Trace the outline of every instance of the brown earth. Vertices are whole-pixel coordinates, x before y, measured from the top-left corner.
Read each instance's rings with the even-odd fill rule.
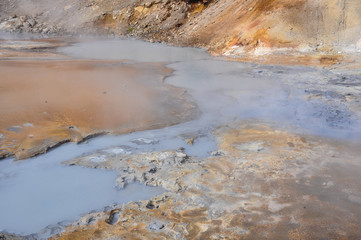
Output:
[[[162,127],[186,121],[195,115],[195,108],[183,90],[172,87],[163,83],[163,78],[170,75],[172,71],[161,64],[125,64],[119,61],[97,61],[59,60],[29,60],[1,60],[0,67],[0,158],[14,155],[19,159],[31,157],[59,144],[68,141],[80,142],[91,136],[106,133],[124,133],[138,130]],[[40,57],[35,52],[31,56]]]
[[[307,0],[235,0],[201,1],[151,0],[134,0],[130,1],[110,0],[79,1],[69,0],[55,2],[46,0],[37,1],[33,0],[12,0],[0,4],[1,19],[5,19],[15,14],[35,17],[39,23],[44,24],[36,31],[47,32],[51,27],[45,26],[56,26],[66,32],[74,33],[84,32],[113,34],[140,38],[152,41],[161,41],[177,45],[196,46],[205,47],[213,53],[249,59],[254,57],[254,61],[258,61],[260,56],[266,56],[274,53],[292,55],[296,53],[316,55],[320,53],[319,60],[324,55],[336,55],[338,60],[345,53],[355,54],[361,47],[361,2],[356,0],[321,0],[317,1]],[[18,21],[11,20],[8,26],[10,30],[19,31],[31,31],[35,28],[25,27]],[[327,64],[336,62],[332,61]]]

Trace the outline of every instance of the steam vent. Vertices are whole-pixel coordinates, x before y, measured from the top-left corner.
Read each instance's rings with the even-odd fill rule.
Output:
[[[0,240],[116,240],[150,239],[201,240],[324,240],[361,240],[361,0],[35,0],[0,0]]]

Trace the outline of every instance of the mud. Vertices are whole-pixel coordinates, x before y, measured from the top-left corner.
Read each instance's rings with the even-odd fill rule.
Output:
[[[73,223],[61,221],[30,235],[31,230],[20,236],[1,232],[0,239],[94,239],[360,239],[361,205],[360,171],[361,101],[360,63],[361,39],[360,2],[356,0],[313,1],[309,0],[227,0],[211,1],[142,0],[120,1],[116,0],[88,1],[10,0],[0,2],[0,30],[17,34],[0,33],[0,158],[11,156],[21,159],[37,155],[68,141],[89,143],[80,145],[69,144],[34,159],[21,163],[29,166],[41,159],[49,165],[62,161],[64,169],[76,168],[97,171],[101,169],[117,171],[117,188],[123,188],[135,182],[164,188],[166,192],[151,199],[127,203],[122,205],[101,202],[105,209],[89,212]],[[58,39],[57,35],[78,36],[83,34],[108,35],[143,39],[153,42],[165,42],[173,45],[202,47],[215,56],[222,56],[227,62],[212,58],[200,50],[180,49],[131,41],[118,45],[118,40],[94,41],[64,37]],[[39,172],[39,178],[45,172],[43,168],[24,168],[22,172],[12,170],[20,164],[6,158],[2,164],[10,164],[9,172],[0,171],[0,189],[21,190],[24,184],[6,185],[12,181]],[[16,216],[11,216],[15,223],[5,227],[16,233]],[[38,213],[21,220],[37,222]],[[104,136],[89,140],[89,138],[108,133],[124,135],[118,136]],[[14,212],[23,217],[21,208],[27,204],[22,203]],[[46,220],[41,227],[54,222]],[[31,185],[26,191],[36,190]],[[155,128],[159,130],[138,131]]]
[[[147,63],[130,64],[123,61],[68,60],[66,56],[50,52],[48,43],[39,41],[12,41],[13,45],[2,41],[1,62],[0,93],[0,133],[1,138],[0,157],[5,157],[15,155],[18,160],[34,156],[67,141],[81,142],[92,136],[110,133],[124,133],[139,130],[168,126],[189,120],[196,115],[195,107],[190,98],[183,90],[172,87],[163,83],[163,79],[173,71],[167,68],[163,64]],[[21,60],[13,61],[15,58],[42,58],[46,57],[47,61]],[[39,53],[35,50],[45,46],[47,50]],[[63,44],[52,43],[54,48]],[[9,54],[9,49],[15,52]],[[31,49],[24,52],[24,48]]]
[[[357,184],[359,180],[359,149],[339,142],[329,141],[315,137],[292,134],[271,124],[248,122],[235,122],[219,128],[215,132],[219,148],[213,156],[206,158],[199,158],[186,155],[180,150],[115,156],[104,153],[96,153],[66,162],[67,165],[72,164],[95,168],[116,169],[120,176],[118,184],[122,185],[126,182],[137,180],[150,185],[161,186],[170,191],[154,199],[127,204],[119,209],[119,218],[114,225],[106,222],[111,212],[101,213],[102,217],[93,224],[84,224],[77,222],[66,228],[66,231],[52,239],[103,239],[126,238],[137,239],[141,238],[154,239],[255,239],[263,238],[270,239],[313,239],[317,238],[354,239],[360,237],[359,226],[361,216],[357,210],[360,206],[361,190]],[[106,156],[103,162],[95,163],[88,160],[101,155]],[[84,219],[91,216],[87,214]]]
[[[86,142],[80,145],[68,144],[21,164],[35,164],[35,169],[25,166],[21,172],[12,169],[20,164],[7,159],[10,171],[1,170],[2,193],[5,187],[22,192],[20,186],[13,189],[8,183],[43,170],[36,165],[42,161],[50,166],[56,161],[65,164],[60,168],[83,167],[116,171],[116,184],[119,189],[135,182],[164,188],[167,192],[153,199],[122,204],[94,201],[106,208],[84,215],[76,222],[44,222],[40,231],[24,237],[43,239],[49,237],[64,239],[110,239],[118,238],[181,239],[253,239],[266,238],[311,239],[318,238],[351,239],[360,237],[358,226],[360,215],[356,210],[360,207],[359,168],[359,151],[361,126],[360,79],[357,62],[337,64],[331,67],[256,65],[252,63],[233,62],[212,58],[201,50],[179,48],[128,40],[55,39],[37,40],[7,37],[0,43],[2,56],[0,67],[1,73],[1,130],[0,141],[3,156],[14,155],[20,159],[36,155],[67,141]],[[118,136],[102,136],[92,139],[88,138],[106,133],[123,134]],[[7,229],[20,233],[10,224]],[[51,180],[41,180],[51,185]],[[7,234],[7,238],[18,237]],[[107,192],[101,196],[107,198]],[[34,232],[30,230],[22,235]]]
[[[53,235],[62,231],[62,227],[78,219],[84,214],[88,213],[94,210],[103,211],[105,206],[110,204],[119,205],[132,201],[145,200],[161,194],[165,191],[160,188],[153,188],[137,183],[130,184],[125,188],[115,187],[115,181],[117,174],[113,171],[101,171],[74,166],[70,167],[65,167],[59,163],[65,160],[64,154],[52,154],[50,160],[44,157],[40,157],[30,160],[19,162],[15,164],[10,160],[4,160],[0,163],[1,171],[0,175],[1,181],[0,189],[2,194],[0,209],[1,214],[0,223],[0,231],[4,231],[23,235],[34,236],[35,239],[41,238],[42,239]]]
[[[172,63],[168,66],[175,70],[172,76],[167,78],[165,82],[186,89],[193,97],[203,115],[191,122],[174,127],[183,143],[175,141],[170,145],[164,145],[157,134],[139,133],[149,137],[123,142],[117,146],[103,149],[64,162],[65,165],[77,165],[90,168],[114,170],[118,172],[117,184],[121,187],[136,181],[152,186],[160,186],[167,190],[165,194],[149,200],[135,202],[97,213],[97,220],[88,224],[86,220],[93,217],[94,213],[85,215],[79,220],[64,228],[64,232],[53,237],[53,239],[112,239],[116,238],[145,239],[315,239],[323,238],[342,239],[356,239],[360,237],[359,224],[361,216],[357,210],[360,206],[361,190],[358,185],[359,178],[360,110],[358,76],[358,69],[341,65],[329,68],[297,67],[245,64],[203,58]],[[193,147],[199,150],[205,146],[196,141],[207,135],[210,131],[215,138],[218,146],[207,149],[206,154],[196,154],[188,149]],[[130,143],[140,146],[136,152],[131,148]],[[117,220],[112,219],[115,211]],[[169,133],[170,128],[163,131]]]

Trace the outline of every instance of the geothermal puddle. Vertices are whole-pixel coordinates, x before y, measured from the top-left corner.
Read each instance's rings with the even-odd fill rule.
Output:
[[[129,127],[128,132],[143,129],[162,128],[112,136],[101,136],[80,144],[67,143],[45,154],[24,161],[0,160],[0,231],[26,235],[39,232],[47,226],[76,220],[83,214],[111,205],[151,198],[165,191],[160,188],[154,188],[135,183],[122,190],[116,189],[117,172],[62,165],[61,162],[98,150],[107,148],[115,153],[128,154],[153,151],[171,150],[183,147],[188,155],[206,157],[218,147],[211,133],[216,127],[238,119],[252,119],[276,123],[299,133],[360,141],[361,131],[360,119],[350,105],[355,103],[346,104],[343,95],[359,96],[359,88],[351,92],[340,92],[329,82],[340,77],[341,72],[304,67],[280,67],[222,61],[211,57],[201,50],[186,48],[179,48],[128,40],[84,40],[69,46],[54,46],[50,54],[32,55],[15,52],[22,44],[13,40],[4,40],[0,48],[6,49],[1,56],[0,69],[9,76],[22,74],[20,81],[29,73],[38,74],[45,82],[49,74],[58,74],[62,71],[72,72],[64,78],[58,78],[45,87],[39,78],[33,94],[47,104],[52,104],[52,94],[59,98],[68,98],[52,89],[52,84],[59,84],[69,96],[64,108],[61,102],[51,106],[67,113],[61,116],[46,105],[42,108],[36,108],[37,114],[56,116],[47,118],[46,126],[51,129],[53,121],[57,123],[66,115],[68,123],[60,126],[67,129],[80,128],[79,132],[67,132],[68,140],[74,140],[73,135],[98,133],[102,131],[113,133],[124,133],[128,131],[110,131],[123,123]],[[31,128],[41,132],[42,117],[32,117],[31,112],[16,118],[18,112],[27,110],[6,102],[0,111],[1,116],[0,127],[6,128],[0,136],[0,143],[6,141],[4,132],[13,137],[13,141],[23,141],[16,130],[31,135]],[[172,94],[165,99],[153,98],[160,93],[152,90],[165,87],[152,81],[163,78],[166,84],[180,88],[186,89],[188,100],[196,102],[200,115],[184,114],[192,108],[177,107],[177,113],[170,111],[177,102],[171,102]],[[83,95],[61,84],[70,76],[74,79],[73,88],[80,91],[84,86]],[[72,101],[91,101],[84,114],[79,114],[85,107],[81,104],[73,109],[67,106],[73,105]],[[14,55],[25,70],[14,71]],[[100,106],[98,102],[106,95],[111,99],[104,99],[105,106]],[[6,101],[6,93],[0,87],[2,102]],[[9,81],[2,74],[0,82],[3,86]],[[185,139],[194,139],[194,145],[187,144]],[[183,114],[188,116],[169,120],[169,118]],[[90,121],[93,112],[101,115]],[[55,91],[46,97],[42,91]],[[156,100],[150,103],[144,95]],[[8,110],[16,117],[6,116]],[[58,60],[47,62],[50,56]],[[29,101],[25,97],[19,105]],[[30,48],[37,48],[33,41]],[[89,120],[94,126],[86,126]],[[18,121],[9,125],[13,118]],[[26,95],[26,88],[20,93]],[[128,114],[133,117],[122,118]],[[99,158],[91,161],[103,161]],[[59,143],[65,138],[58,138]],[[46,65],[47,70],[41,68]]]

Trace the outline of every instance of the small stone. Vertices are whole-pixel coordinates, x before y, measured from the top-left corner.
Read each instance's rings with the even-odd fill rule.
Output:
[[[21,22],[25,22],[26,20],[26,16],[20,16],[19,19]]]
[[[146,204],[146,208],[151,209],[151,210],[155,208],[155,206],[152,201],[149,201],[147,205]]]
[[[18,29],[23,26],[23,23],[18,19],[17,18],[15,22],[14,25],[15,23],[14,28],[17,29]]]
[[[181,158],[186,158],[187,156],[188,155],[183,152],[177,152],[175,153],[176,157]]]
[[[24,22],[23,26],[26,28],[30,28],[30,24],[28,22]]]
[[[49,28],[44,28],[42,31],[43,34],[45,34],[49,33]]]
[[[117,223],[119,219],[120,216],[119,211],[120,213],[120,209],[115,209],[111,211],[109,215],[108,219],[105,220],[105,222],[111,225],[113,225]]]
[[[30,19],[27,20],[27,23],[32,27],[34,27],[36,23],[36,21],[35,20],[30,18]]]
[[[187,137],[186,142],[188,145],[193,145],[194,144],[195,138],[188,138]]]
[[[224,152],[220,151],[214,151],[213,153],[212,151],[210,155],[213,156],[223,156],[226,154]]]
[[[147,226],[148,229],[156,231],[159,230],[163,229],[165,226],[165,224],[159,221],[156,221],[152,223]]]

